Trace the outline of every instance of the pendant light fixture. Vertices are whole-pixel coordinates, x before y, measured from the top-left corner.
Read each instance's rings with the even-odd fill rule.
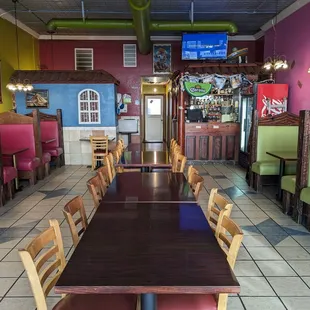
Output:
[[[276,30],[277,20],[277,16],[279,12],[278,7],[278,1],[276,1],[276,15],[273,21],[274,38],[273,53],[273,57],[268,57],[265,61],[263,67],[263,69],[269,72],[270,72],[271,76],[277,71],[281,70],[285,70],[289,68],[289,66],[285,56],[283,55],[280,56],[276,55],[276,48],[277,34]]]
[[[17,79],[11,78],[9,83],[8,83],[6,87],[11,91],[14,92],[16,91],[25,92],[33,90],[33,87],[28,79],[26,79],[22,81],[18,77]],[[17,4],[18,0],[11,0],[14,4],[14,8],[15,26],[15,32],[16,44],[17,60],[18,70],[20,70],[19,48],[18,26],[17,21]]]

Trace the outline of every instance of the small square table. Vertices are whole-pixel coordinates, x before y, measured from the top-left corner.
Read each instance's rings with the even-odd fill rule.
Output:
[[[276,158],[280,160],[279,174],[278,189],[277,197],[281,202],[282,198],[281,181],[281,180],[285,172],[285,162],[288,161],[297,161],[297,150],[296,152],[280,151],[273,151],[271,152],[267,152],[265,153]]]

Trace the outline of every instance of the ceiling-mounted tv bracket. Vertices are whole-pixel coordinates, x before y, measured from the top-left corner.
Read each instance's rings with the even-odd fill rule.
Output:
[[[189,18],[192,25],[194,22],[194,1],[192,1],[191,4],[189,12]]]

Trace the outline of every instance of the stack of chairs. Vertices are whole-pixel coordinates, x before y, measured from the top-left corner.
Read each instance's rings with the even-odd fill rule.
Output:
[[[172,139],[170,143],[170,150],[169,155],[170,161],[172,165],[172,172],[180,172],[184,173],[185,168],[187,160],[187,158],[186,156],[182,154],[181,149],[179,145],[176,140]]]

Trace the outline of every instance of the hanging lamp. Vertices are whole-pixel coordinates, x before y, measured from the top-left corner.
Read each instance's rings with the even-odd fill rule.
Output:
[[[20,80],[20,78],[15,79],[11,78],[9,83],[6,85],[7,89],[8,89],[13,92],[17,91],[21,92],[25,92],[33,90],[33,87],[31,83],[28,79],[22,80]],[[16,46],[17,58],[18,70],[20,70],[19,48],[18,26],[17,21],[17,4],[18,0],[11,0],[14,4],[14,8],[15,26],[15,30]]]
[[[277,71],[289,69],[289,66],[285,56],[284,55],[278,56],[280,55],[276,55],[276,43],[277,35],[276,30],[278,11],[278,0],[276,3],[276,15],[274,20],[273,21],[274,38],[273,53],[273,57],[270,57],[266,58],[263,67],[263,69],[269,72],[270,72],[271,76]]]

